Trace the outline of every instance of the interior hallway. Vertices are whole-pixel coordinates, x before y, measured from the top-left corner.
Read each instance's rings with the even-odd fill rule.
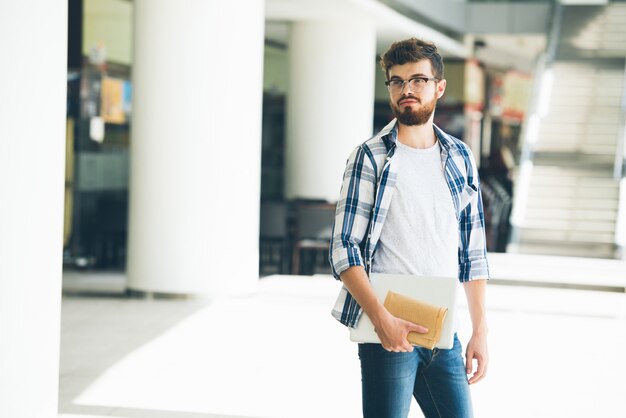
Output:
[[[360,374],[355,345],[349,341],[347,331],[329,315],[340,284],[330,277],[271,276],[260,280],[256,293],[213,302],[194,299],[134,299],[118,296],[126,281],[122,275],[98,275],[67,273],[64,279],[60,389],[60,418],[73,418],[111,416],[120,418],[307,417],[360,417]],[[626,365],[626,293],[514,286],[496,280],[488,288],[491,363],[488,378],[472,388],[476,418],[552,417],[626,417],[624,404]],[[470,331],[464,298],[461,313],[467,320],[459,336],[465,345]],[[109,296],[86,296],[81,290],[109,290]],[[414,403],[410,417],[422,417]]]

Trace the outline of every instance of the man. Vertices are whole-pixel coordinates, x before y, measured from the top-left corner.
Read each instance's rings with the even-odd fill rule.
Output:
[[[334,276],[344,283],[333,312],[334,317],[349,327],[355,327],[364,310],[373,323],[382,344],[359,344],[362,380],[363,412],[365,417],[386,418],[407,417],[412,394],[426,417],[472,417],[469,385],[480,381],[486,374],[488,359],[485,307],[485,284],[489,276],[485,244],[483,211],[477,170],[470,149],[461,141],[445,133],[433,123],[434,110],[446,87],[442,60],[435,45],[413,38],[392,44],[379,61],[386,75],[391,107],[396,118],[379,133],[356,148],[348,159],[334,224],[330,258]],[[451,350],[414,347],[406,340],[409,332],[427,333],[426,328],[392,316],[376,297],[368,280],[369,272],[458,277],[466,293],[473,329],[463,362],[461,345],[455,333],[454,346]]]

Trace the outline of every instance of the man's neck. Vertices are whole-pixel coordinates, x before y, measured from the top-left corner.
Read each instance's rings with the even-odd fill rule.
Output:
[[[436,141],[436,136],[433,125],[432,120],[430,120],[423,125],[418,125],[410,126],[404,125],[398,122],[398,134],[397,139],[403,144],[413,148],[424,149],[432,147]]]

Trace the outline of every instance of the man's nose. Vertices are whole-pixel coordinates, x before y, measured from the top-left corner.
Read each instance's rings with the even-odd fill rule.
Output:
[[[413,93],[412,87],[410,82],[405,82],[402,89],[401,93],[404,93],[406,89],[406,93],[410,93],[409,92]]]

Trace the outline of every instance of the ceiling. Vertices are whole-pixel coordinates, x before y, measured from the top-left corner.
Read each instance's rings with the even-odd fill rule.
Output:
[[[476,49],[475,56],[481,61],[494,67],[503,69],[514,68],[523,71],[533,71],[538,54],[546,50],[546,35],[542,33],[528,34],[488,34],[472,35],[460,34],[456,37],[431,28],[425,24],[412,19],[376,0],[317,0],[313,3],[309,0],[266,0],[266,39],[277,44],[287,45],[290,25],[292,21],[326,19],[369,19],[376,25],[377,37],[377,54],[384,52],[392,42],[412,36],[417,36],[434,42],[440,50],[444,58],[465,58],[472,55],[474,48],[474,40],[480,40],[484,46]]]
[[[461,40],[455,39],[409,18],[387,6],[375,0],[317,0],[313,2],[309,0],[266,0],[266,35],[271,41],[286,43],[288,37],[289,23],[293,21],[306,20],[347,20],[358,19],[369,20],[375,25],[377,33],[377,52],[385,51],[391,42],[411,36],[418,36],[436,43],[445,56],[466,57],[469,53],[468,49]]]

